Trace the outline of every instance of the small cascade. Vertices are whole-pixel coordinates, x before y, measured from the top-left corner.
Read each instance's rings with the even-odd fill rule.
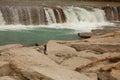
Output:
[[[57,24],[58,23],[62,23],[66,22],[66,17],[63,11],[64,10],[60,8],[56,8],[54,9],[53,9],[55,16]]]
[[[104,23],[105,19],[105,15],[104,11],[99,9],[93,8],[92,10],[88,10],[83,8],[75,7],[68,7],[64,9],[63,10],[67,18],[68,23],[69,22],[73,22],[74,20],[75,24],[77,22],[102,22],[103,21]]]
[[[56,19],[54,14],[53,9],[49,8],[44,8],[46,16],[46,17],[48,24],[56,23]]]
[[[111,6],[108,6],[100,8],[103,9],[106,15],[105,15],[108,21],[120,21],[120,6],[113,7]]]
[[[3,16],[0,10],[0,24],[3,25],[5,24],[5,22],[3,18]]]
[[[88,22],[98,22],[115,21],[120,21],[120,7],[110,7],[108,6],[100,8],[92,8],[90,9],[78,7],[69,6],[59,7],[55,6],[57,7],[49,7],[33,6],[26,6],[22,7],[18,6],[1,6],[0,9],[0,24],[15,24],[32,25],[45,25],[49,24],[66,23],[71,23]]]

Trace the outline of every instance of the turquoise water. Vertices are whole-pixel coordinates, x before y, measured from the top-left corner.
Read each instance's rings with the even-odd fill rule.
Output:
[[[37,43],[39,44],[43,44],[47,42],[49,40],[74,40],[79,38],[77,35],[77,34],[75,30],[67,29],[61,29],[45,28],[34,28],[36,29],[26,30],[12,30],[0,31],[0,45],[11,44],[19,43],[22,44],[29,45],[33,45]]]

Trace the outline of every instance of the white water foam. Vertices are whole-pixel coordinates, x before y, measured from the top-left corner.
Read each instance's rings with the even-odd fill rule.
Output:
[[[79,23],[74,24],[76,23],[70,23],[58,24],[44,25],[27,25],[29,26],[25,25],[0,25],[0,31],[11,30],[30,30],[36,28],[49,28],[64,29],[73,29],[77,31],[84,32],[88,32],[92,30],[93,29],[102,28],[102,26],[114,26],[115,24],[107,22],[105,22],[99,23],[101,22],[97,23],[83,22],[79,22]]]

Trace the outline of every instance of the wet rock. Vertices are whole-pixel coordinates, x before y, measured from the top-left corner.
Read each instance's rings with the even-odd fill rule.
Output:
[[[91,32],[85,32],[87,33],[83,32],[85,33],[78,33],[78,36],[81,38],[89,38],[93,36],[94,34]]]
[[[118,27],[107,26],[103,26],[103,29],[94,29],[90,32],[88,32],[78,33],[78,36],[82,38],[90,38],[94,36],[97,36],[109,33],[113,32],[117,30],[120,30],[120,28]]]
[[[103,26],[103,29],[95,29],[91,31],[94,35],[95,36],[101,35],[113,32],[120,29],[119,27],[115,27],[107,26]]]

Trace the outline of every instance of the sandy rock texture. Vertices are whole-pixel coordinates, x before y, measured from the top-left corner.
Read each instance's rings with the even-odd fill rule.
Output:
[[[86,39],[82,40],[70,41],[57,41],[53,40],[49,41],[45,45],[37,46],[32,46],[26,47],[19,44],[12,44],[8,45],[0,46],[0,80],[120,80],[120,31],[118,30],[107,34],[99,35]]]

